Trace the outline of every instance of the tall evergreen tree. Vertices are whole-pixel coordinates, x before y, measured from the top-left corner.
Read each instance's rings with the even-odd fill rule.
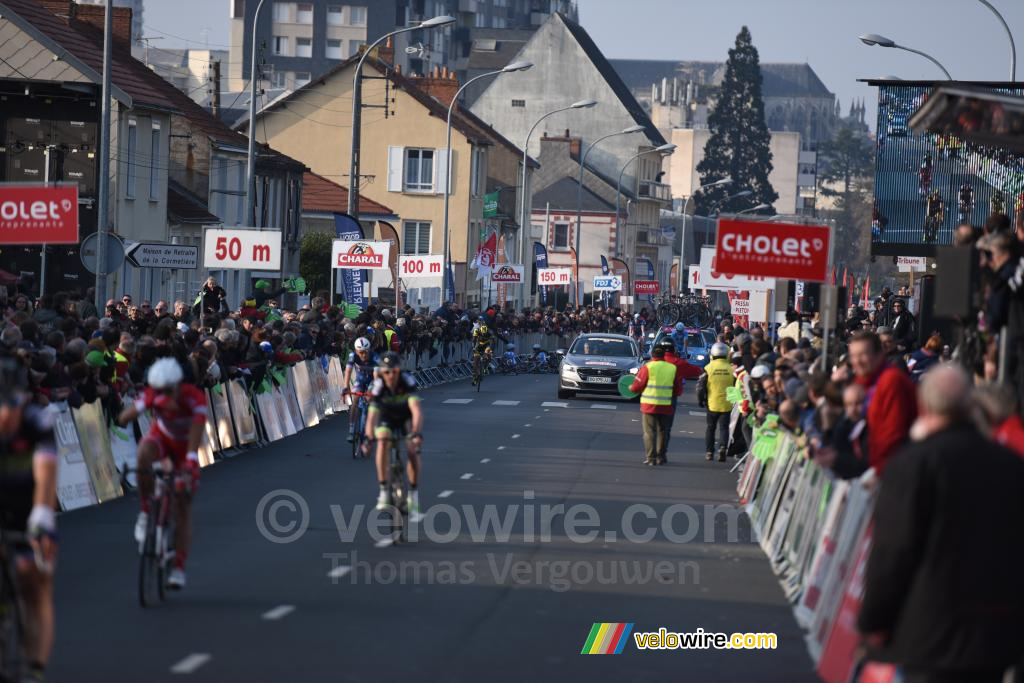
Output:
[[[734,49],[730,49],[725,74],[714,109],[709,117],[710,137],[706,146],[704,160],[697,166],[702,186],[729,176],[733,183],[720,187],[708,188],[696,196],[697,214],[708,215],[715,210],[723,212],[739,211],[762,203],[771,205],[779,198],[767,178],[772,169],[772,157],[769,146],[770,136],[765,120],[762,93],[762,80],[757,49],[753,45],[749,29],[745,25],[737,36]],[[729,196],[749,190],[751,195],[726,201]]]

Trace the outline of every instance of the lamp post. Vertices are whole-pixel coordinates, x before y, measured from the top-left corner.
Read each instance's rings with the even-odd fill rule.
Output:
[[[720,187],[728,185],[733,182],[731,177],[727,176],[723,178],[700,186],[689,195],[685,199],[682,209],[684,220],[684,231],[681,243],[680,263],[682,264],[682,260],[685,254],[685,244],[687,229],[692,222],[688,213],[688,208],[690,203],[696,195],[706,189],[713,187]],[[705,241],[702,237],[702,247]],[[681,277],[678,281],[682,282]]]
[[[771,208],[770,204],[762,203],[756,206],[740,211],[735,215],[743,215],[749,213],[765,210]]]
[[[734,194],[728,196],[713,206],[714,212],[716,216],[720,214],[722,206],[735,199],[749,196],[753,194],[752,190],[742,190]]]
[[[1016,55],[1015,42],[1011,31],[1001,13],[987,0],[978,0],[992,12],[998,19],[1002,25],[1007,35],[1010,46],[1010,81],[1015,83],[1016,79],[1015,75],[1016,67]]]
[[[589,145],[580,158],[577,199],[577,213],[575,243],[577,261],[581,252],[581,229],[583,186],[583,179],[585,162],[590,153],[600,142],[613,137],[641,132],[647,129],[641,125],[635,125],[619,131],[602,136]],[[577,307],[581,303],[583,294],[581,282],[577,276],[576,288],[576,297]],[[579,274],[579,266],[577,262],[577,275]]]
[[[533,67],[533,63],[528,61],[516,61],[501,69],[484,73],[470,79],[457,90],[448,108],[447,119],[446,147],[447,151],[445,192],[443,218],[443,257],[442,280],[442,299],[447,301],[447,294],[448,272],[450,267],[449,256],[449,208],[451,189],[452,152],[451,145],[453,111],[459,97],[468,86],[476,81],[486,77],[496,76],[505,73],[525,71]]]
[[[892,39],[876,34],[865,34],[858,37],[865,45],[899,49],[919,55],[926,58],[939,68],[944,74],[947,80],[953,80],[948,70],[936,59],[925,52],[897,44]]]
[[[242,224],[246,225],[251,221],[255,223],[254,217],[255,188],[255,125],[257,86],[258,81],[256,73],[257,37],[257,31],[259,15],[265,0],[259,0],[254,13],[251,36],[250,49],[250,92],[247,156],[246,187],[246,208]]]
[[[615,219],[616,229],[615,246],[616,256],[618,256],[620,243],[619,238],[621,230],[620,223],[620,217],[621,211],[620,207],[622,179],[625,171],[632,162],[641,156],[652,153],[658,153],[666,156],[672,154],[675,150],[677,146],[671,143],[667,143],[656,148],[641,151],[630,157],[622,167],[619,174],[617,183],[616,204],[616,215]],[[635,268],[635,256],[636,246],[634,243],[630,260]]]
[[[528,150],[530,139],[537,126],[547,118],[555,114],[575,109],[581,109],[592,108],[598,104],[597,100],[587,99],[575,102],[568,106],[549,111],[537,119],[527,134],[523,148],[521,205],[520,216],[520,224],[517,242],[517,257],[521,265],[524,265],[525,257],[525,234],[529,221],[527,195],[527,184]],[[525,303],[525,290],[526,284],[525,280],[521,287],[520,300]],[[524,266],[524,274],[527,272]]]
[[[352,120],[350,168],[350,180],[347,212],[353,216],[357,215],[358,207],[360,152],[361,116],[362,103],[361,98],[361,79],[363,63],[375,47],[387,39],[399,34],[408,32],[418,29],[429,29],[442,27],[455,23],[456,19],[450,16],[438,16],[422,22],[415,26],[405,27],[383,35],[366,48],[357,63],[353,78]]]

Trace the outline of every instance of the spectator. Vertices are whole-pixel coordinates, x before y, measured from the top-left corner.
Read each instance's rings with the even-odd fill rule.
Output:
[[[896,298],[892,304],[892,319],[891,326],[896,343],[898,349],[903,352],[909,351],[915,344],[917,337],[916,321],[912,313],[905,309],[904,300]]]
[[[209,276],[197,295],[193,308],[193,315],[200,317],[212,314],[216,316],[227,309],[226,291],[218,285],[215,277]]]
[[[931,335],[923,347],[912,353],[907,365],[911,377],[915,382],[919,382],[922,376],[938,362],[944,346],[943,338],[936,332]]]
[[[864,591],[858,623],[875,658],[900,664],[906,681],[959,681],[981,683],[1002,681],[1005,669],[1019,661],[1024,640],[1024,593],[1020,589],[1019,569],[1024,563],[1024,462],[1013,453],[983,437],[971,422],[972,394],[967,374],[954,366],[945,365],[924,376],[918,394],[922,414],[914,426],[914,442],[887,466],[875,509],[871,552],[864,577]]]

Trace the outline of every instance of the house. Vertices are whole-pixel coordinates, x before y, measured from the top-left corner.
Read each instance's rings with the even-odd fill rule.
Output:
[[[453,74],[437,70],[426,77],[406,77],[391,67],[386,50],[379,59],[369,56],[363,64],[362,89],[364,107],[361,142],[361,196],[391,208],[401,219],[397,228],[402,253],[442,255],[446,166],[449,156],[446,140],[448,106],[460,86]],[[520,231],[516,212],[522,151],[467,110],[456,105],[452,120],[452,176],[449,223],[450,247],[457,302],[476,306],[487,293],[468,268],[479,242],[491,231],[502,233],[511,244]],[[297,158],[322,177],[341,184],[348,181],[351,137],[352,84],[357,58],[350,59],[305,86],[257,111],[256,137]],[[499,194],[504,216],[483,217],[484,195],[500,189],[514,190]],[[372,271],[371,293],[394,286],[388,271]],[[249,122],[244,118],[235,127],[246,131]],[[527,167],[536,169],[537,163],[529,158]],[[524,301],[522,290],[513,298]],[[366,224],[367,235],[374,226]]]

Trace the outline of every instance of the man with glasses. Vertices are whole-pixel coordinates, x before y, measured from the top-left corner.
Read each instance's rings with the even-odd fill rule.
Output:
[[[154,309],[154,314],[156,322],[158,323],[165,318],[169,317],[168,304],[165,300],[159,300]]]
[[[376,508],[382,511],[392,504],[388,484],[389,449],[392,443],[407,433],[407,450],[408,454],[407,473],[410,488],[409,505],[410,517],[418,516],[421,512],[418,497],[418,476],[421,469],[420,453],[422,441],[423,416],[415,381],[412,376],[402,371],[399,355],[390,351],[382,357],[377,371],[378,377],[372,386],[370,405],[365,434],[368,440],[377,440],[376,466],[379,485],[379,493]]]

